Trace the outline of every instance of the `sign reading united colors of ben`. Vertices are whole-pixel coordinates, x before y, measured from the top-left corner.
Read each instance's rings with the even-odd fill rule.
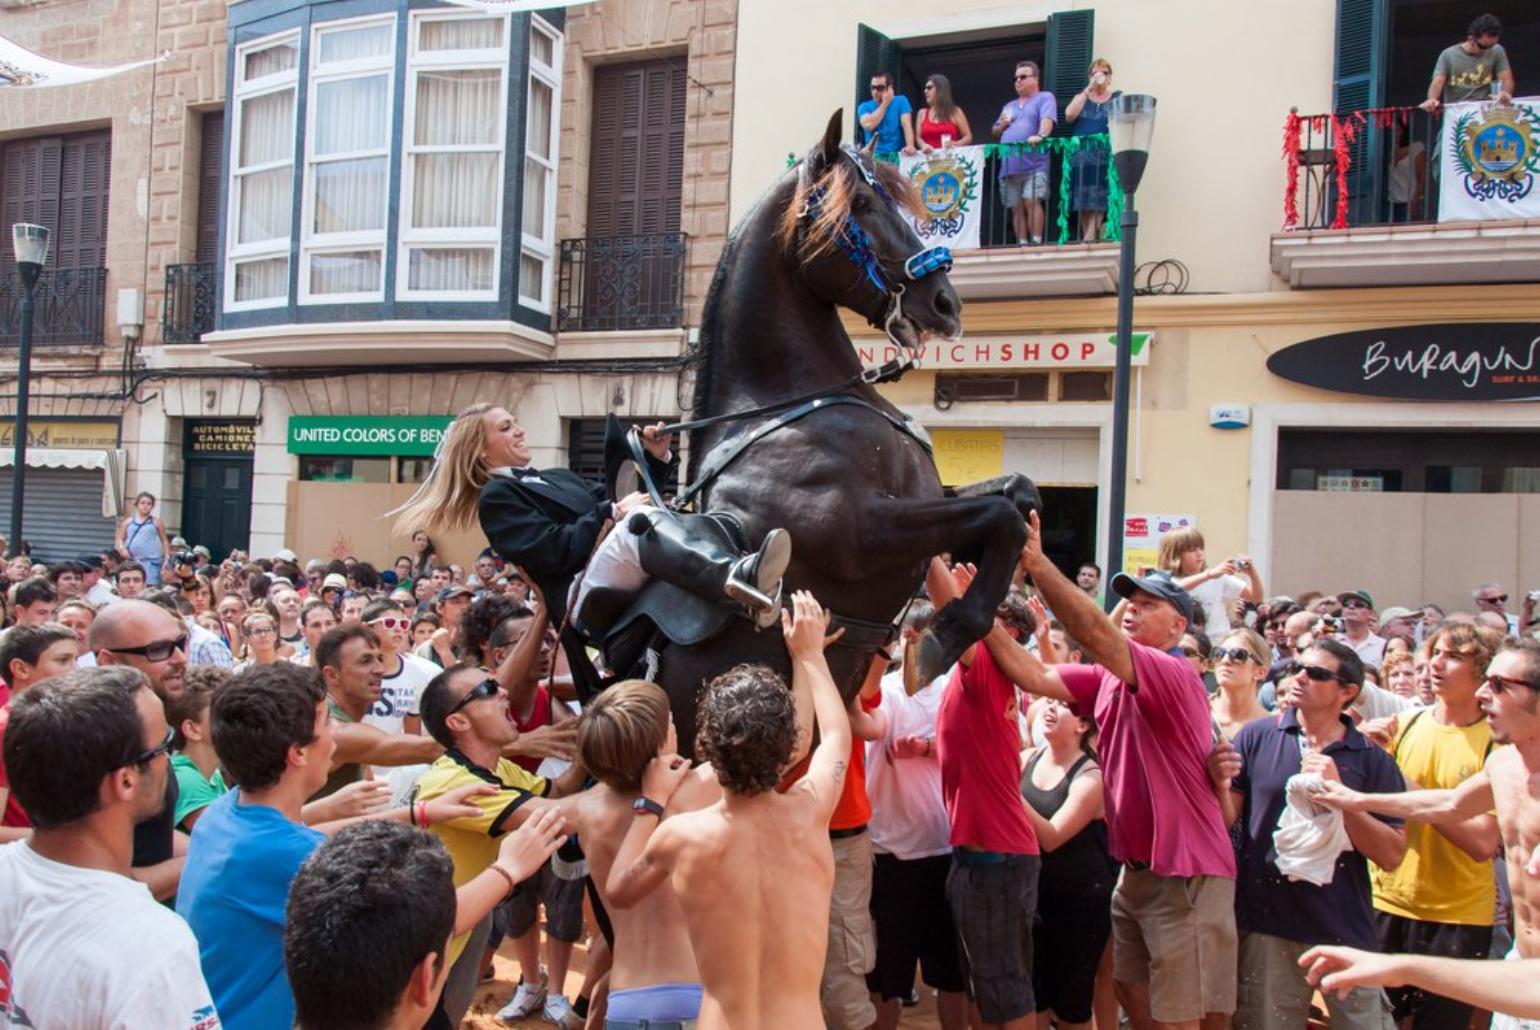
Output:
[[[1271,373],[1294,382],[1338,392],[1410,400],[1457,401],[1519,401],[1540,399],[1540,323],[1453,323],[1407,326],[1341,333],[1300,342],[1270,355],[1266,365]]]
[[[366,455],[412,457],[432,456],[452,420],[450,416],[411,416],[389,417],[351,416],[293,416],[288,423],[288,452],[296,454],[329,455]]]

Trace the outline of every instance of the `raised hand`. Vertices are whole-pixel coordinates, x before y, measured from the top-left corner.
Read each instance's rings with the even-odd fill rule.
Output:
[[[1335,991],[1343,998],[1356,987],[1397,987],[1403,985],[1394,957],[1341,946],[1317,946],[1306,952],[1299,960],[1300,966],[1306,970],[1307,980],[1324,993]]]
[[[654,425],[643,427],[641,431],[642,444],[645,451],[650,455],[660,461],[667,460],[673,441],[673,434],[663,432],[666,422],[660,421]]]
[[[643,796],[662,805],[666,804],[692,769],[688,760],[677,754],[660,754],[649,761],[643,772],[641,788]]]
[[[549,806],[512,833],[505,835],[499,846],[496,862],[518,883],[537,873],[545,862],[562,844],[566,835],[565,819],[557,806]]]
[[[784,608],[781,613],[783,633],[788,652],[793,659],[821,656],[827,644],[838,638],[839,634],[827,635],[833,614],[823,609],[809,591],[801,590],[793,593],[791,609]]]

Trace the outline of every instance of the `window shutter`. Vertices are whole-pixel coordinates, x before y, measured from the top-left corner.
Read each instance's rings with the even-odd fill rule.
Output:
[[[1334,65],[1332,104],[1334,113],[1341,114],[1366,108],[1383,106],[1386,88],[1386,67],[1389,18],[1387,0],[1338,0],[1337,41]],[[1350,225],[1375,221],[1381,187],[1379,170],[1383,160],[1383,133],[1364,128],[1350,145],[1351,163],[1348,179]]]
[[[57,268],[60,166],[63,143],[59,138],[34,138],[7,143],[0,157],[4,179],[4,196],[0,203],[4,216],[4,231],[0,233],[0,256],[6,269],[14,267],[10,226],[20,221],[44,225],[53,235],[48,264]]]
[[[195,261],[208,264],[217,260],[218,241],[220,218],[219,214],[224,150],[225,124],[223,111],[207,112],[201,117],[201,149],[200,154],[196,249]]]
[[[1055,95],[1058,113],[1054,136],[1068,135],[1071,127],[1064,114],[1069,101],[1086,86],[1088,66],[1094,58],[1094,10],[1087,9],[1055,13],[1049,16],[1043,86]]]
[[[900,77],[902,61],[902,49],[888,37],[867,25],[859,23],[858,28],[856,71],[856,100],[851,112],[851,121],[855,143],[860,144],[864,138],[855,114],[860,104],[872,98],[869,87],[872,75],[886,71],[892,78],[896,90],[901,90]]]
[[[593,129],[590,162],[588,236],[594,238],[679,231],[680,220],[687,71],[684,59],[670,59],[639,64],[601,67],[595,73]]]
[[[104,266],[110,165],[110,133],[94,133],[63,140],[57,183],[57,222],[54,248],[55,266],[62,269],[79,268],[96,268]]]

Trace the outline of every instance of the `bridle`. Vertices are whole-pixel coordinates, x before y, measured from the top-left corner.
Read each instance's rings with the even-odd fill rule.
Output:
[[[920,281],[932,275],[951,271],[953,262],[950,248],[943,246],[931,247],[912,254],[896,272],[888,270],[868,234],[848,212],[833,237],[836,246],[851,264],[855,265],[882,295],[879,305],[865,317],[873,327],[882,329],[901,354],[906,355],[905,368],[918,364],[916,358],[897,337],[894,327],[903,316],[902,305],[907,283]],[[817,219],[826,193],[825,186],[809,184],[809,164],[804,161],[798,174],[807,196],[799,218],[799,234],[804,234]],[[869,186],[892,207],[897,205],[856,149],[847,144],[841,149]]]

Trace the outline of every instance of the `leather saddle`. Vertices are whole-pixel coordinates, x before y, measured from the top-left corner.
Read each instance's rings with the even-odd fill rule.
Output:
[[[646,650],[660,637],[680,646],[690,646],[715,638],[738,614],[725,596],[719,600],[708,599],[657,578],[652,578],[636,593],[601,587],[589,591],[574,619],[575,626],[603,651],[606,665],[618,676],[638,667]],[[732,517],[716,513],[702,526],[714,526],[722,545],[742,552],[744,532]]]

